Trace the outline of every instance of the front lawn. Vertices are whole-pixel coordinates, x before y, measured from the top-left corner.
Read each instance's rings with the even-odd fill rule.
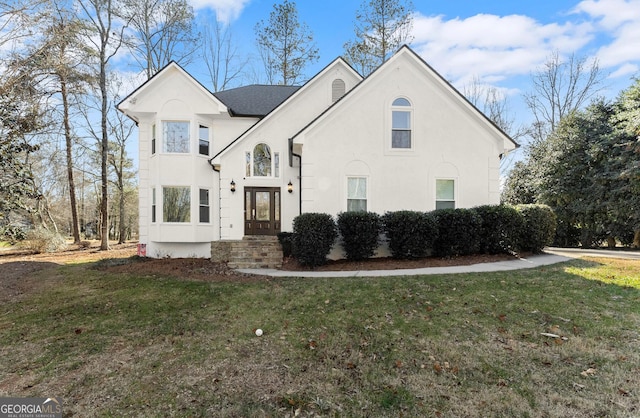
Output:
[[[148,274],[119,274],[90,268],[91,264],[68,265],[34,273],[38,277],[33,290],[0,305],[0,396],[61,397],[66,415],[83,416],[368,416],[548,416],[640,416],[640,262],[594,258],[531,270],[495,273],[408,277],[325,279],[250,279],[207,282]],[[254,336],[256,327],[265,331],[263,337]]]

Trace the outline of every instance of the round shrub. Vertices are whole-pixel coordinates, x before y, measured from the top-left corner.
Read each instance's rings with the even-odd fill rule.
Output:
[[[337,215],[337,226],[342,238],[343,246],[347,259],[352,260],[362,260],[373,256],[379,244],[379,239],[381,228],[381,220],[378,214],[370,212],[358,211],[354,212],[343,212]]]
[[[434,255],[441,257],[450,257],[455,256],[477,254],[479,250],[479,236],[481,225],[481,218],[473,209],[441,209],[433,212],[438,226],[438,238],[434,244]]]
[[[326,259],[337,236],[337,231],[335,223],[333,219],[330,215],[321,213],[305,213],[296,217],[293,222],[293,256],[299,263],[313,267],[326,263]]]
[[[518,250],[519,239],[524,223],[523,216],[513,206],[499,205],[483,205],[473,209],[479,216],[481,220],[479,239],[479,248],[480,252],[490,254],[513,253]]]
[[[383,227],[389,243],[389,247],[393,258],[404,259],[420,258],[428,255],[438,235],[438,229],[435,220],[431,214],[422,212],[412,211],[387,212],[382,218]]]
[[[532,205],[519,205],[515,208],[522,214],[524,221],[524,225],[521,236],[520,234],[519,247],[522,251],[530,251],[536,253],[541,252],[545,246],[550,245],[553,241],[555,233],[556,223],[556,217],[552,209],[548,206],[531,204]]]

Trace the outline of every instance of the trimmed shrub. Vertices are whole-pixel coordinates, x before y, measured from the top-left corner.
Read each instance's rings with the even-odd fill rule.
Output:
[[[434,217],[428,213],[412,211],[397,211],[395,212],[389,212],[382,216],[383,227],[389,242],[389,247],[393,258],[402,259],[422,258],[428,255],[438,235],[438,228]]]
[[[281,245],[283,253],[283,257],[287,258],[292,255],[293,239],[294,234],[291,232],[281,232],[277,234],[278,241]]]
[[[373,256],[380,242],[381,223],[381,219],[379,215],[371,212],[358,211],[356,212],[343,212],[338,214],[337,221],[338,230],[342,237],[342,243],[347,259],[352,260],[363,260]]]
[[[523,215],[512,206],[498,205],[484,205],[472,209],[480,216],[481,220],[479,239],[479,248],[480,252],[490,254],[513,253],[518,251],[519,238],[524,224]]]
[[[550,207],[545,205],[535,205],[519,205],[515,208],[522,214],[524,221],[524,225],[519,242],[519,248],[523,251],[530,251],[536,253],[541,252],[545,246],[549,245],[553,242],[556,226],[556,216]]]
[[[296,217],[293,222],[293,255],[299,263],[313,267],[326,263],[326,258],[337,236],[337,229],[334,220],[330,215],[321,213],[305,213]]]
[[[473,209],[441,209],[433,212],[438,226],[438,238],[434,244],[434,255],[441,257],[450,257],[455,256],[477,254],[479,249],[479,235],[482,221],[479,215]]]
[[[21,247],[25,249],[30,250],[36,253],[55,252],[63,249],[67,246],[66,241],[60,234],[41,227],[29,231],[26,236],[26,239],[20,243]]]

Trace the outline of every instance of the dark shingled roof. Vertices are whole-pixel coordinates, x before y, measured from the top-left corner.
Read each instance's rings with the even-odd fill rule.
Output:
[[[248,85],[250,86],[241,87],[214,93],[214,96],[228,107],[232,115],[237,116],[241,116],[264,117],[288,98],[300,88],[299,86],[261,85]]]

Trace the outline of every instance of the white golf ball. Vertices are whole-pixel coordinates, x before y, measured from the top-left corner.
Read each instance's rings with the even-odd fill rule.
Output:
[[[262,329],[256,329],[255,333],[257,337],[258,336],[262,336],[263,334],[263,333]]]

